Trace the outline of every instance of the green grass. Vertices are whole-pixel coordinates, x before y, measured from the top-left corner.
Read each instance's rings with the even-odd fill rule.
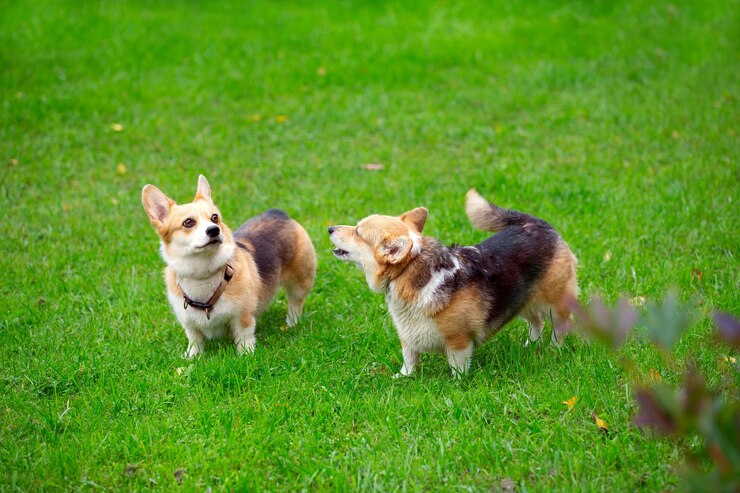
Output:
[[[444,357],[426,354],[413,378],[392,380],[401,363],[400,347],[382,298],[369,292],[360,271],[332,259],[326,225],[353,222],[372,212],[399,213],[421,204],[431,211],[425,232],[446,242],[475,243],[486,236],[470,227],[463,212],[463,193],[472,186],[504,206],[528,211],[554,223],[579,258],[582,295],[661,297],[673,285],[703,313],[716,308],[740,314],[738,110],[738,1],[650,2],[445,2],[251,2],[0,2],[0,203],[2,210],[0,255],[0,490],[172,490],[177,469],[186,469],[182,490],[489,490],[510,477],[520,491],[669,490],[681,485],[674,466],[695,442],[657,439],[632,427],[628,379],[608,351],[570,336],[561,351],[544,345],[525,349],[526,326],[518,320],[476,352],[470,376],[453,380]],[[320,256],[317,281],[299,327],[283,329],[286,304],[282,294],[258,323],[258,351],[240,359],[228,343],[210,345],[206,355],[190,363],[179,358],[187,342],[165,299],[157,239],[140,204],[140,187],[152,182],[179,201],[191,200],[199,172],[207,175],[226,222],[233,226],[269,207],[281,207],[305,225]],[[679,343],[679,354],[694,353],[712,382],[724,353],[709,341],[710,323],[701,320]],[[647,344],[634,339],[626,349],[646,374],[652,367],[673,383],[680,372]],[[592,411],[610,423],[609,436],[598,433]],[[575,394],[580,400],[571,412],[561,402]],[[383,171],[366,171],[363,163],[383,163]]]

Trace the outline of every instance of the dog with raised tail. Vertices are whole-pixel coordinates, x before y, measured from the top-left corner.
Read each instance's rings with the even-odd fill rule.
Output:
[[[313,285],[316,271],[316,258],[313,245],[305,229],[281,210],[273,209],[250,219],[233,233],[224,222],[211,196],[211,189],[205,177],[200,175],[193,203],[178,205],[152,184],[142,189],[142,204],[161,241],[161,255],[166,263],[165,277],[169,301],[188,338],[188,347],[183,357],[191,358],[201,353],[207,339],[231,337],[239,354],[253,351],[256,345],[255,328],[257,316],[267,308],[280,286],[284,287],[288,303],[287,326],[294,326],[300,318],[306,297]]]
[[[468,370],[475,345],[483,343],[518,314],[529,322],[529,341],[538,341],[543,331],[545,319],[552,315],[553,325],[552,341],[557,344],[569,329],[572,302],[577,298],[576,258],[560,235],[545,221],[524,213],[499,207],[488,202],[472,188],[466,196],[466,212],[475,228],[497,233],[475,246],[445,246],[435,239],[421,235],[429,213],[422,206],[398,216],[372,215],[363,219],[355,226],[333,226],[328,229],[337,259],[354,263],[363,270],[369,287],[374,291],[383,293],[400,339],[404,362],[399,374],[410,376],[422,352],[444,352],[454,373],[458,376]]]

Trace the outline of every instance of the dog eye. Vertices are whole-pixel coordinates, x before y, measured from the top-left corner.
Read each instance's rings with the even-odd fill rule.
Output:
[[[188,218],[184,220],[183,225],[186,228],[191,228],[195,225],[195,221],[191,218]]]
[[[211,217],[211,221],[217,224],[219,219],[218,214],[213,214]]]

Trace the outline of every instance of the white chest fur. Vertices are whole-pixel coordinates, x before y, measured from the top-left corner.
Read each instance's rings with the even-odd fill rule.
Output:
[[[386,298],[389,310],[400,338],[419,352],[443,352],[445,348],[444,340],[433,318],[427,316],[427,312],[431,310],[436,312],[444,301],[437,291],[444,282],[460,268],[459,261],[453,257],[453,267],[436,272],[431,277],[428,283],[420,290],[418,298],[414,303],[407,303],[399,299],[395,293],[395,285],[391,281]]]
[[[205,311],[189,306],[185,309],[183,296],[179,293],[168,292],[168,298],[179,321],[184,326],[197,329],[208,339],[221,338],[230,334],[233,322],[239,315],[238,307],[233,304],[223,296],[219,298],[210,314],[210,320]],[[221,282],[223,275],[218,274],[211,278],[203,280],[193,280],[183,279],[179,280],[180,287],[193,300],[204,302],[210,298]]]
[[[398,333],[400,339],[417,351],[422,352],[440,352],[444,351],[444,342],[434,320],[428,317],[420,306],[413,304],[408,304],[398,299],[393,293],[392,286],[387,296],[387,301],[388,307]]]

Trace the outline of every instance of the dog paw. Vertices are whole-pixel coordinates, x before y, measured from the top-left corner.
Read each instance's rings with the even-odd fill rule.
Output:
[[[401,368],[399,373],[394,374],[393,378],[396,379],[402,377],[407,377],[411,375],[413,371],[413,367],[409,369],[405,364]]]
[[[202,353],[202,351],[199,347],[194,345],[195,346],[189,346],[187,350],[182,355],[183,359],[192,359]]]
[[[256,340],[247,341],[236,345],[236,350],[238,355],[248,355],[254,353],[256,346]]]
[[[551,337],[551,346],[558,348],[562,347],[565,336],[565,334],[558,334],[553,330]]]
[[[533,339],[528,337],[525,341],[523,345],[525,346],[523,347],[528,347],[537,345],[542,339],[543,338]]]
[[[300,316],[300,312],[294,308],[289,306],[287,315],[286,320],[286,325],[289,327],[293,327],[299,322]]]

